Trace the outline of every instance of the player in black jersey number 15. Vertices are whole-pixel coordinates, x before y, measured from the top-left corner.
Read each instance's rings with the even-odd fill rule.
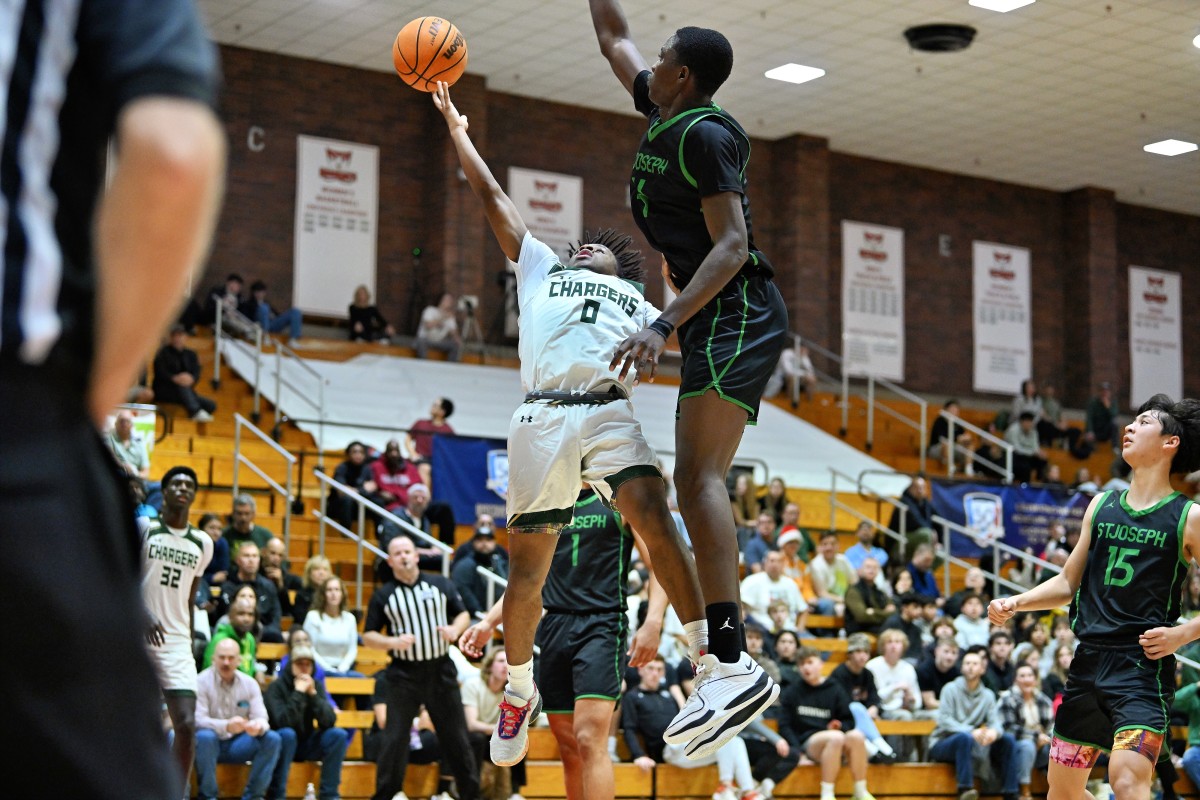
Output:
[[[1085,512],[1080,539],[1060,574],[1029,591],[991,602],[988,615],[994,624],[1004,624],[1015,612],[1055,609],[1070,601],[1070,621],[1079,641],[1056,720],[1050,755],[1048,800],[1075,800],[1084,795],[1086,782],[1101,751],[1111,751],[1109,779],[1118,800],[1146,800],[1167,729],[1175,684],[1175,650],[1200,636],[1200,617],[1178,624],[1182,588],[1190,561],[1200,555],[1200,506],[1172,489],[1170,474],[1191,472],[1200,466],[1200,402],[1189,398],[1176,402],[1161,393],[1143,404],[1122,435],[1122,456],[1132,469],[1131,487],[1124,492],[1108,491],[1094,498]]]

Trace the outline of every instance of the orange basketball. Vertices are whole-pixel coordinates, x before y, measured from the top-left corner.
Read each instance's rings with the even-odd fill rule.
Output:
[[[393,48],[393,62],[398,75],[409,85],[419,90],[432,93],[436,90],[436,81],[453,84],[462,76],[467,64],[467,45],[465,39],[455,25],[440,17],[428,16],[413,20],[400,31],[395,40]]]

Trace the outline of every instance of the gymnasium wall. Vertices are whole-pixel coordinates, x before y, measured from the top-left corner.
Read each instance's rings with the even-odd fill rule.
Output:
[[[1118,203],[1108,189],[1088,188],[1062,193],[929,170],[836,152],[824,138],[797,134],[774,142],[754,140],[749,174],[756,241],[775,263],[794,329],[837,351],[840,338],[840,221],[848,219],[904,228],[906,247],[907,386],[916,391],[971,396],[971,242],[974,238],[1027,247],[1032,255],[1034,378],[1055,381],[1068,405],[1082,406],[1096,381],[1128,382],[1126,270],[1129,264],[1182,271],[1185,297],[1200,297],[1200,218]],[[468,187],[456,177],[458,164],[441,118],[426,95],[404,87],[395,76],[232,47],[222,47],[226,84],[221,108],[231,143],[227,198],[210,264],[196,284],[205,291],[230,271],[267,281],[278,304],[290,302],[295,178],[295,136],[306,134],[373,144],[381,148],[378,306],[403,333],[413,333],[420,308],[445,290],[481,296],[480,320],[487,338],[499,342],[501,302],[497,279],[504,260]],[[635,232],[624,195],[630,160],[643,126],[640,119],[488,92],[481,77],[468,75],[454,87],[454,100],[469,118],[471,135],[503,185],[510,164],[583,176],[585,226],[612,226]],[[1200,316],[1184,314],[1185,391],[1200,397]],[[247,147],[251,125],[263,129],[261,151]],[[641,239],[652,277],[658,273],[658,260]],[[950,236],[950,255],[939,254],[938,236]],[[649,295],[660,301],[659,280],[651,277]],[[416,268],[410,252],[415,246],[425,251]]]

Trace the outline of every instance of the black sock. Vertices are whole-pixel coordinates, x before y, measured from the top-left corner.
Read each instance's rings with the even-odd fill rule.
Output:
[[[709,652],[717,657],[720,662],[733,663],[740,659],[743,637],[742,626],[739,606],[736,602],[713,603],[706,606],[706,616],[708,623]]]

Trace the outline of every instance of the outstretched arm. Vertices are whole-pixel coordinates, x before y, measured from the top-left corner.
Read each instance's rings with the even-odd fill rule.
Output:
[[[528,229],[521,218],[515,205],[500,187],[486,163],[479,154],[467,133],[468,125],[467,117],[459,113],[450,99],[449,88],[445,83],[438,82],[438,90],[432,95],[434,104],[445,118],[462,167],[467,180],[473,191],[483,204],[484,210],[496,238],[505,255],[513,262],[518,261],[522,241]]]
[[[649,68],[631,38],[628,24],[617,0],[588,0],[593,23],[602,54],[609,62],[614,73],[628,92],[632,95],[634,80],[639,73]]]

